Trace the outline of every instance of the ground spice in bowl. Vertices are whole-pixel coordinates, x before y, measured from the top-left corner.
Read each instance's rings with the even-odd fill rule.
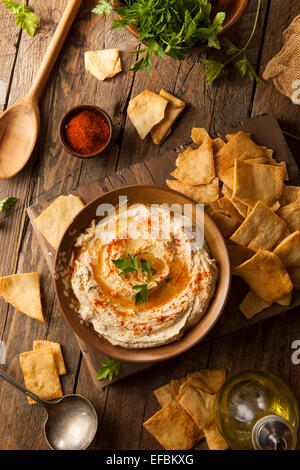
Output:
[[[88,109],[83,109],[70,116],[70,120],[64,124],[64,135],[67,145],[75,152],[82,155],[90,155],[99,153],[107,144],[111,134],[111,127],[107,119],[103,117],[95,111]]]

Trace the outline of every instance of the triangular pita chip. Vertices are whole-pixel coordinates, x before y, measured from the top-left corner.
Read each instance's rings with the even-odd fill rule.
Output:
[[[256,251],[259,249],[265,249],[267,250],[272,249],[275,244],[282,236],[286,229],[286,223],[261,201],[259,201],[247,217],[232,236],[229,238],[234,242],[246,248]]]
[[[265,302],[264,300],[259,297],[253,292],[250,289],[248,293],[245,297],[239,306],[240,309],[247,319],[251,318],[258,313],[272,305],[272,303]]]
[[[300,230],[300,202],[295,202],[286,206],[280,207],[278,211],[277,210],[277,215],[285,221],[290,231],[293,232],[297,230]]]
[[[253,251],[245,247],[239,245],[229,240],[226,240],[226,244],[229,256],[231,266],[232,274],[235,274],[235,267],[236,267],[243,263],[254,255]]]
[[[209,213],[209,214],[214,220],[222,234],[225,238],[228,237],[236,230],[240,223],[238,219],[230,217],[230,216],[225,214],[220,210],[214,210]]]
[[[71,194],[68,196],[59,196],[47,209],[43,211],[41,215],[34,220],[34,223],[41,233],[55,250],[57,250],[62,237],[64,233],[72,221],[84,206],[84,205],[80,198]]]
[[[193,377],[200,378],[204,383],[208,385],[211,390],[214,392],[212,393],[217,393],[221,386],[222,386],[226,379],[226,371],[223,367],[219,369],[203,369],[199,371],[192,372],[187,375],[188,378]]]
[[[229,199],[243,218],[247,217],[248,211],[249,206],[240,201],[239,201],[236,197],[234,201],[232,200],[233,190],[228,186],[224,183],[223,182],[222,189],[222,194]]]
[[[243,278],[247,283],[252,291],[266,302],[271,303],[279,299],[293,290],[293,284],[281,259],[272,252],[265,250],[259,250],[254,256],[239,266],[235,268],[235,273]]]
[[[202,185],[193,186],[182,182],[177,180],[166,180],[167,186],[174,190],[179,192],[189,197],[199,204],[209,204],[216,201],[219,196],[219,182],[218,178],[214,178],[210,183]]]
[[[159,94],[159,95],[168,100],[168,104],[165,110],[164,118],[157,124],[151,129],[151,136],[154,144],[160,144],[170,132],[173,125],[178,117],[186,106],[185,102],[175,97],[169,93],[162,89]]]
[[[279,200],[281,206],[285,206],[295,202],[300,202],[300,186],[294,186],[284,185],[283,192]]]
[[[211,450],[226,450],[229,448],[229,444],[227,442],[223,437],[219,431],[217,424],[213,422],[203,428],[204,435],[206,439],[208,447]]]
[[[192,140],[195,144],[202,145],[202,144],[207,137],[209,137],[209,135],[206,130],[205,128],[192,128],[191,135]]]
[[[119,49],[108,49],[106,50],[92,51],[88,51],[84,53],[85,69],[98,79],[102,81],[106,79],[114,76],[122,70],[120,57],[119,54]]]
[[[185,151],[185,159],[180,161],[180,164],[171,175],[177,179],[189,185],[194,185],[207,184],[211,182],[215,175],[214,162],[212,144],[210,137],[208,136],[199,148],[188,151],[190,152]]]
[[[0,278],[0,294],[5,300],[7,302],[13,305],[18,310],[32,318],[44,322],[41,301],[40,286],[39,273],[28,273],[16,274],[9,276]]]
[[[277,304],[284,306],[289,306],[291,304],[292,300],[292,292],[288,292],[290,293],[286,294],[281,298],[276,301]]]
[[[283,182],[284,172],[283,168],[279,166],[258,164],[241,161],[236,159],[234,167],[234,175],[233,202],[236,198],[239,200],[250,206],[254,206],[257,201],[261,201],[270,206],[276,202],[280,197],[283,191]]]
[[[295,291],[296,290],[300,290],[300,266],[296,266],[298,267],[292,267],[287,269],[288,272],[291,279],[293,283]]]
[[[291,234],[286,238],[274,249],[274,253],[279,256],[282,261],[286,267],[293,267],[300,266],[300,231],[298,230]]]
[[[199,389],[192,386],[187,383],[184,386],[176,397],[177,401],[192,418],[196,423],[199,428],[202,429],[209,424],[214,420],[214,405],[216,396],[210,393],[203,392]]]
[[[160,410],[143,424],[146,429],[153,434],[153,435],[166,450],[190,450],[203,436],[202,432],[187,412],[174,400],[172,402]]]
[[[166,108],[169,101],[158,94],[147,89],[134,98],[130,100],[127,112],[129,117],[137,131],[141,139],[144,139],[154,126],[163,120]]]

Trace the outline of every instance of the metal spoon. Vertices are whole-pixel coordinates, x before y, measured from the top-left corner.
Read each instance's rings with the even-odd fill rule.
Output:
[[[27,96],[11,106],[0,115],[0,179],[4,179],[13,177],[25,166],[31,155],[37,139],[40,123],[40,116],[38,104],[38,100],[43,88],[55,62],[70,28],[81,4],[83,0],[69,0],[69,1],[43,59],[30,91]]]
[[[3,379],[34,400],[38,403],[43,406],[47,414],[47,417],[44,424],[44,432],[46,440],[50,448],[54,450],[84,450],[90,445],[96,433],[98,425],[98,420],[96,412],[92,404],[83,396],[76,394],[66,395],[60,399],[53,401],[47,401],[42,399],[17,382],[0,369],[0,375]]]

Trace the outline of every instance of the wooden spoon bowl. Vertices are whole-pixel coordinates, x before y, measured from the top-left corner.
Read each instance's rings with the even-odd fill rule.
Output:
[[[0,179],[14,177],[24,166],[30,157],[36,142],[40,123],[40,115],[37,100],[33,100],[29,96],[9,107],[0,117]]]

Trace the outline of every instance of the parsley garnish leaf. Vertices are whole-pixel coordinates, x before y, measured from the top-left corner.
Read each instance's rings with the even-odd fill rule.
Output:
[[[246,54],[244,54],[243,58],[236,62],[235,66],[239,71],[242,77],[243,77],[247,76],[251,81],[255,81],[258,83],[264,83],[262,79],[258,76],[246,56]]]
[[[36,31],[37,27],[40,22],[40,18],[35,15],[31,10],[29,6],[25,4],[25,0],[21,3],[10,0],[1,0],[4,6],[11,11],[11,13],[15,16],[16,20],[16,26],[21,26],[22,30],[26,31],[29,36],[33,37]]]
[[[222,40],[222,45],[226,54],[231,57],[228,60],[222,63],[215,60],[211,60],[205,59],[201,61],[206,65],[206,78],[207,82],[211,84],[217,79],[224,68],[226,66],[231,62],[235,62],[235,66],[239,72],[242,77],[246,77],[253,81],[255,81],[258,83],[264,83],[262,79],[258,76],[253,67],[247,58],[246,51],[253,37],[256,30],[259,15],[261,6],[261,0],[258,0],[256,15],[252,31],[250,35],[248,40],[243,48],[239,48],[227,39]]]
[[[142,302],[147,303],[148,299],[148,284],[142,284],[140,285],[136,285],[132,287],[134,290],[138,291],[135,295],[135,305],[138,305],[142,303]]]
[[[101,366],[98,372],[96,379],[98,380],[102,380],[107,378],[108,377],[110,381],[113,379],[113,375],[117,376],[119,374],[120,364],[121,366],[121,361],[109,358],[107,358],[101,362]]]
[[[141,268],[139,265],[138,257],[128,254],[128,256],[119,259],[111,260],[120,271],[119,276],[123,276],[132,272],[142,271],[147,277],[149,281],[148,283],[135,285],[131,288],[138,292],[135,295],[135,304],[138,305],[143,302],[146,303],[148,300],[149,295],[148,292],[148,286],[150,282],[155,282],[159,285],[159,282],[155,280],[152,273],[151,264],[150,260],[141,260]]]
[[[91,11],[94,13],[98,15],[102,15],[104,12],[107,17],[111,12],[112,8],[113,8],[111,4],[112,2],[112,0],[99,0],[98,5]]]
[[[140,270],[137,257],[135,257],[129,254],[128,257],[124,257],[117,260],[111,260],[120,271],[119,276],[122,276],[127,274],[131,272],[140,271]]]
[[[19,199],[15,197],[8,197],[0,201],[0,211],[7,209],[5,210],[7,210],[15,204]]]
[[[206,81],[210,84],[219,76],[223,69],[224,65],[221,63],[215,60],[209,59],[203,59],[202,61],[206,66],[206,73],[205,71],[206,77]]]

